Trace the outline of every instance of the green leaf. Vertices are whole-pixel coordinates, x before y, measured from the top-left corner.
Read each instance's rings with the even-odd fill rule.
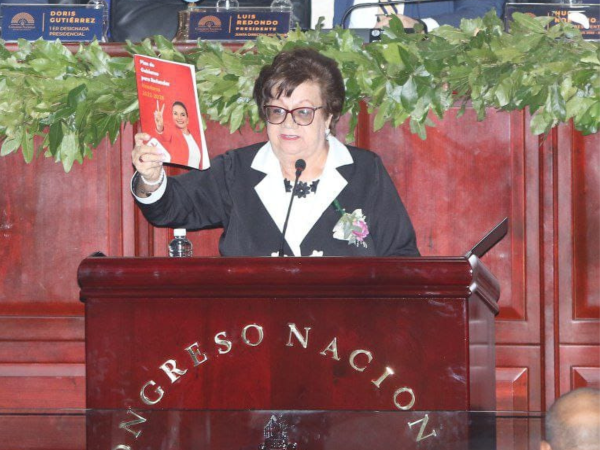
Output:
[[[244,120],[244,108],[240,105],[238,105],[233,109],[229,123],[230,123],[230,132],[232,133],[238,130],[241,126]]]
[[[34,153],[34,145],[33,136],[30,131],[30,130],[26,128],[22,136],[21,144],[21,148],[25,162],[29,163],[32,161]]]
[[[530,124],[531,131],[534,135],[538,135],[542,134],[547,133],[552,125],[552,120],[550,116],[542,112],[539,112],[532,117]]]
[[[418,134],[418,136],[422,139],[426,139],[426,130],[424,125],[420,122],[411,118],[410,123],[410,128],[412,133]]]
[[[381,44],[381,53],[384,57],[387,63],[395,64],[399,64],[403,65],[399,50],[400,48],[398,44]]]
[[[110,116],[107,126],[107,127],[109,139],[113,144],[115,142],[120,130],[120,123],[117,118],[118,117],[113,116],[111,118]],[[99,135],[100,142],[107,135],[105,134],[100,136]]]
[[[407,81],[402,88],[401,95],[401,102],[404,108],[409,111],[413,110],[418,99],[417,85],[413,77],[410,77]]]
[[[59,150],[60,145],[63,139],[62,122],[56,122],[51,125],[49,129],[49,150],[52,156],[56,156]]]
[[[64,136],[61,143],[59,150],[59,158],[63,165],[64,171],[68,173],[71,169],[74,163],[79,157],[78,139],[75,133],[67,132]]]
[[[565,102],[560,92],[560,87],[556,84],[551,86],[548,98],[547,106],[547,110],[553,113],[556,118],[561,121],[564,121],[566,117],[566,107]]]
[[[175,48],[172,42],[164,37],[156,34],[153,38],[156,47],[160,54],[161,58],[168,60],[184,63],[186,62],[185,56]]]
[[[385,100],[384,103],[379,106],[377,113],[374,120],[374,131],[380,130],[384,125],[387,120],[388,111],[389,111],[391,104],[389,100]]]
[[[83,84],[73,89],[68,93],[67,106],[70,108],[75,108],[82,102],[86,100],[87,92],[87,85]]]
[[[5,156],[16,151],[16,150],[20,148],[21,144],[21,140],[20,136],[16,136],[15,138],[7,138],[3,141],[2,146],[0,152],[0,156]]]
[[[495,93],[496,97],[498,100],[498,104],[500,107],[504,107],[508,105],[513,97],[513,93],[512,84],[511,80],[509,78],[505,78],[497,87]]]

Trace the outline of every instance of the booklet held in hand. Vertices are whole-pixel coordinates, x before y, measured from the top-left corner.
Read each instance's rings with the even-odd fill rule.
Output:
[[[134,57],[142,132],[149,134],[151,138],[146,144],[157,148],[166,155],[166,162],[202,170],[208,168],[210,164],[201,118],[196,86],[194,66],[140,55]]]

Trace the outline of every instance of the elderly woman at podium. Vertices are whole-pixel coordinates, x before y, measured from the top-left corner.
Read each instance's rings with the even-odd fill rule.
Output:
[[[345,94],[343,79],[335,61],[311,49],[303,48],[280,53],[271,64],[263,68],[254,86],[254,97],[267,129],[268,141],[227,152],[214,158],[209,169],[203,171],[193,170],[180,176],[166,177],[163,167],[163,155],[155,147],[144,144],[150,136],[141,133],[136,135],[132,159],[137,172],[132,179],[132,191],[145,217],[154,225],[195,230],[223,227],[218,250],[224,256],[418,256],[415,233],[408,214],[382,161],[375,153],[342,144],[335,136],[335,128],[342,111]]]

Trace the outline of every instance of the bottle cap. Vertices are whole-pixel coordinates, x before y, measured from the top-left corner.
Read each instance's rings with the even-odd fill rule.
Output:
[[[174,236],[177,237],[185,237],[186,235],[186,229],[180,228],[176,229],[174,229]]]

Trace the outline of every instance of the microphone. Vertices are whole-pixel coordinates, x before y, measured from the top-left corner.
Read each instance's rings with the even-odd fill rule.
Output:
[[[356,4],[346,9],[342,17],[341,21],[341,25],[344,30],[346,27],[346,23],[350,15],[354,10],[363,8],[372,7],[389,6],[406,4],[421,3],[438,2],[443,0],[405,0],[403,1],[394,1],[376,2],[362,3]]]
[[[287,228],[292,206],[298,181],[302,173],[306,167],[306,162],[302,159],[298,159],[295,163],[295,167],[296,171],[294,184],[292,190],[292,194],[284,223],[281,242],[278,254],[279,257],[283,257],[284,255],[285,235]]]

